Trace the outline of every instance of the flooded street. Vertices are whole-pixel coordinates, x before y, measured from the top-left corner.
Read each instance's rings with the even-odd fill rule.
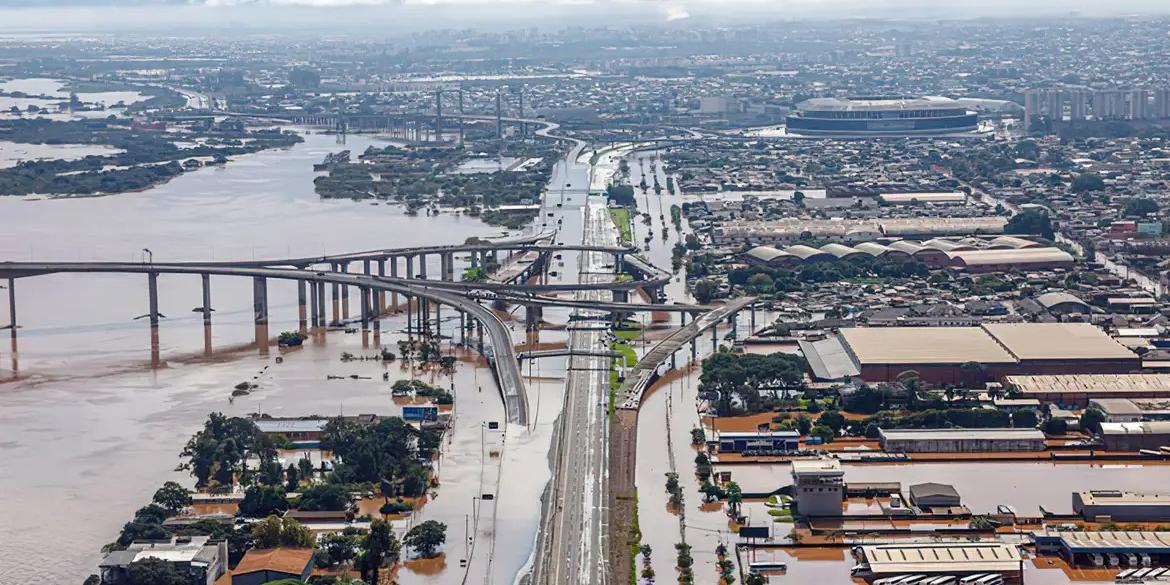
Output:
[[[240,416],[258,410],[275,416],[399,413],[381,376],[384,366],[378,361],[340,362],[341,352],[374,354],[362,349],[360,336],[337,332],[316,336],[277,365],[278,350],[265,357],[254,348],[250,282],[225,277],[212,279],[214,358],[202,358],[204,325],[191,308],[201,303],[197,277],[160,278],[162,369],[149,369],[149,328],[135,317],[147,312],[144,278],[103,275],[55,275],[18,280],[16,290],[20,328],[17,355],[10,353],[6,334],[0,353],[0,469],[0,512],[7,520],[0,547],[12,553],[0,562],[0,582],[78,582],[95,570],[101,549],[165,479],[192,483],[185,473],[173,471],[183,445],[212,410]],[[332,136],[313,134],[295,148],[244,156],[221,169],[203,169],[146,192],[66,201],[27,201],[0,197],[0,215],[7,219],[0,250],[2,260],[141,260],[142,248],[152,249],[155,260],[267,258],[464,241],[467,237],[501,235],[501,231],[472,218],[450,215],[407,217],[395,206],[320,200],[312,189],[312,163],[339,149],[363,150],[376,139],[351,136],[343,146]],[[470,497],[479,487],[466,481],[480,473],[489,449],[466,448],[480,442],[480,423],[502,419],[502,405],[488,368],[461,365],[455,376],[457,418],[442,468],[440,493],[420,514],[450,524],[449,553],[455,560],[462,554],[463,518],[473,510]],[[530,389],[543,403],[532,433],[510,428],[503,474],[529,482],[547,470],[547,434],[540,431],[560,396],[555,382]],[[533,538],[539,484],[501,502],[496,532],[508,538]],[[275,282],[270,287],[271,333],[296,327],[295,285]],[[509,552],[492,566],[501,576],[525,563],[528,551]],[[399,317],[384,319],[382,343],[393,347],[405,320]],[[229,402],[232,386],[248,379],[260,385],[252,395]],[[394,362],[386,367],[392,380],[411,377],[411,371]],[[435,384],[449,386],[449,376],[426,373]],[[538,463],[536,476],[525,469],[533,458]],[[327,381],[328,375],[368,378]]]

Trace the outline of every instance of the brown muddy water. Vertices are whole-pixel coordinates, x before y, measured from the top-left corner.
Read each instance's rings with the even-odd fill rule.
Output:
[[[529,399],[536,413],[529,429],[508,427],[506,437],[484,431],[487,421],[503,420],[502,404],[488,368],[462,362],[453,376],[367,361],[341,363],[340,353],[370,354],[358,336],[337,332],[315,337],[298,350],[262,353],[252,346],[251,285],[244,279],[212,278],[214,358],[203,359],[204,327],[192,308],[201,304],[198,277],[160,277],[162,368],[150,369],[150,334],[145,321],[133,319],[147,312],[145,277],[63,274],[17,280],[19,352],[11,353],[6,331],[0,349],[0,513],[5,520],[0,535],[0,583],[78,583],[95,570],[101,549],[165,479],[192,483],[185,473],[173,471],[184,443],[212,410],[234,415],[262,412],[277,416],[398,413],[381,374],[388,370],[391,380],[414,376],[456,389],[455,422],[440,463],[440,487],[417,516],[398,525],[401,530],[422,518],[448,523],[447,562],[437,576],[401,571],[402,583],[461,581],[465,517],[487,551],[493,536],[506,542],[480,570],[495,583],[507,583],[527,561],[538,520],[538,497],[548,476],[547,454],[552,424],[559,412],[563,383],[530,383]],[[319,199],[312,189],[312,164],[331,152],[347,149],[360,152],[377,140],[352,136],[342,145],[332,136],[314,134],[292,149],[243,156],[223,168],[204,168],[142,193],[73,200],[27,201],[0,197],[0,261],[141,260],[143,247],[152,250],[155,262],[271,258],[464,241],[469,236],[499,236],[502,232],[475,219],[453,215],[406,217],[397,206]],[[294,284],[272,282],[270,290],[270,333],[296,328],[296,292]],[[498,510],[475,525],[473,495],[485,493],[485,482],[495,482]],[[384,319],[382,343],[393,348],[403,325],[401,316]],[[545,360],[532,371],[534,377],[562,377],[557,360]],[[233,386],[247,379],[260,385],[253,394],[228,401]],[[493,443],[508,445],[502,457],[488,457]],[[563,343],[563,333],[547,332],[541,342]],[[361,378],[328,380],[328,375]]]

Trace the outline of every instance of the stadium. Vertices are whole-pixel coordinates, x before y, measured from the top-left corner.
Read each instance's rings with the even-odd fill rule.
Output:
[[[968,133],[977,130],[979,116],[960,102],[949,98],[934,96],[915,97],[895,96],[870,96],[850,98],[812,98],[797,104],[796,111],[787,116],[787,134],[810,136],[878,136],[945,135]]]

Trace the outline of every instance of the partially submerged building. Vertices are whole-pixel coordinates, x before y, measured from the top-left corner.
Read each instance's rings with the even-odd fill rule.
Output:
[[[880,440],[883,450],[889,452],[914,453],[930,452],[935,453],[992,452],[1015,451],[1043,451],[1046,447],[1044,434],[1036,429],[1009,428],[953,429],[880,429]]]
[[[965,543],[919,543],[864,545],[853,548],[858,563],[853,572],[872,581],[883,578],[901,575],[937,575],[963,576],[987,573],[1002,575],[1007,583],[1021,583],[1023,578],[1023,558],[1017,546],[1009,543],[993,542],[969,542]]]
[[[1170,493],[1140,493],[1112,490],[1077,491],[1072,494],[1072,504],[1074,512],[1081,514],[1086,521],[1116,522],[1157,521],[1170,521]]]

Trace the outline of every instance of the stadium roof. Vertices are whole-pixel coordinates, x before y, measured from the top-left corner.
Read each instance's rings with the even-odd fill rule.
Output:
[[[801,111],[879,111],[902,110],[942,109],[953,109],[966,107],[953,99],[937,96],[923,96],[919,97],[905,96],[875,96],[871,97],[843,98],[823,97],[805,100],[797,104],[797,109]]]
[[[1039,359],[1137,359],[1136,355],[1115,341],[1094,325],[1086,323],[987,323],[982,328],[1019,360]]]
[[[881,327],[877,328],[844,328],[839,331],[841,336],[859,364],[959,364],[970,361],[985,363],[1015,363],[1015,359],[980,327]]]

